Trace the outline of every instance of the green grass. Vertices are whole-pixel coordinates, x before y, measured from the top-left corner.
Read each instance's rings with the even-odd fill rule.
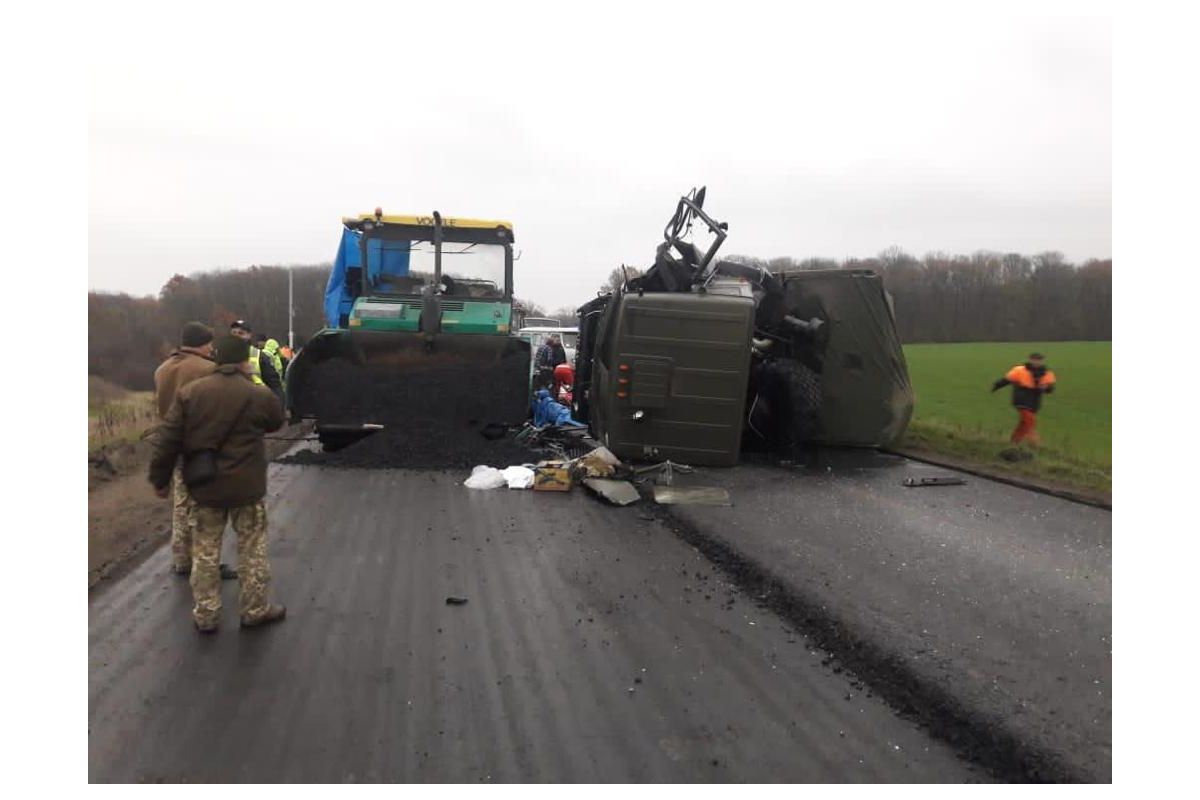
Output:
[[[1104,342],[918,344],[903,347],[916,397],[915,412],[903,444],[909,447],[947,454],[1004,472],[1040,478],[1091,491],[1111,492],[1111,342]],[[1043,444],[1034,460],[1014,464],[998,459],[998,453],[1005,448],[1018,416],[1011,405],[1011,388],[990,393],[991,383],[1033,351],[1042,352],[1059,380],[1055,392],[1045,398],[1037,421]]]

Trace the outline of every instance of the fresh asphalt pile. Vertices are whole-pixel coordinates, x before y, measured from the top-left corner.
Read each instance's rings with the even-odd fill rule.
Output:
[[[352,424],[366,421],[384,428],[345,448],[330,452],[302,451],[286,458],[284,462],[350,468],[469,469],[476,465],[506,466],[536,461],[539,455],[515,442],[513,434],[527,415],[524,396],[519,392],[504,391],[504,387],[527,386],[528,362],[521,359],[504,359],[492,364],[474,366],[466,373],[460,364],[435,362],[421,365],[356,367],[336,359],[314,366],[310,385],[324,388],[311,398],[323,424]]]

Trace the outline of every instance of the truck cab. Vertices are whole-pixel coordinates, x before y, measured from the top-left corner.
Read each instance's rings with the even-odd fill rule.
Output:
[[[639,460],[672,460],[688,464],[727,466],[737,463],[743,426],[755,307],[749,297],[703,293],[622,293],[612,296],[594,326],[594,342],[586,347],[593,352],[586,399],[591,424],[598,439],[618,457]]]

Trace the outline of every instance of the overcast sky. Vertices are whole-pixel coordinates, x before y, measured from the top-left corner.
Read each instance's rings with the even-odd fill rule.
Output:
[[[706,210],[730,224],[726,255],[866,257],[894,244],[912,253],[1061,250],[1072,260],[1111,256],[1111,24],[1103,7],[1085,17],[1089,5],[893,4],[785,11],[782,3],[688,4],[680,11],[609,2],[519,9],[513,4],[339,4],[319,14],[288,5],[178,6],[196,13],[163,18],[165,3],[106,15],[90,67],[89,288],[153,295],[172,274],[262,264],[307,264],[333,260],[342,216],[373,210],[512,220],[518,241],[517,294],[553,307],[580,304],[618,264],[647,265],[680,193],[707,183]]]

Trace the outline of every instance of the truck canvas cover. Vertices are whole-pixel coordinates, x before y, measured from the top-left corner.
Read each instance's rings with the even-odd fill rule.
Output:
[[[799,318],[818,317],[828,321],[828,333],[805,360],[820,375],[822,398],[816,443],[833,445],[886,446],[896,442],[904,432],[912,414],[914,398],[903,353],[896,328],[892,303],[879,276],[868,270],[794,271],[778,273],[785,286],[787,308]]]

